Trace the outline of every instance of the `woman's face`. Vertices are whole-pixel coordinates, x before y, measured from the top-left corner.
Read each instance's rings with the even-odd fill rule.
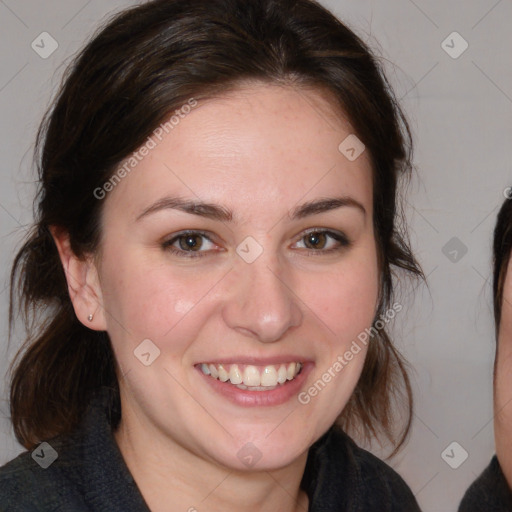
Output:
[[[98,262],[100,309],[119,365],[124,427],[133,435],[139,435],[162,447],[166,444],[230,468],[278,468],[295,460],[332,425],[350,398],[362,370],[367,347],[357,339],[372,322],[377,306],[379,274],[372,218],[372,181],[369,155],[357,146],[349,124],[340,119],[332,105],[315,91],[256,84],[196,105],[155,145],[104,199],[103,233]]]
[[[498,458],[509,483],[512,487],[512,258],[510,258],[507,271],[503,292],[500,326],[498,336],[498,354],[496,363],[494,407],[495,411],[495,420],[494,424],[496,448]]]

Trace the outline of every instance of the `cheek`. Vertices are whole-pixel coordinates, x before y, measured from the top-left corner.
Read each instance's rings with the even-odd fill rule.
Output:
[[[303,291],[304,302],[339,341],[353,338],[372,323],[375,315],[379,290],[379,280],[376,260],[371,257],[367,260],[363,257],[359,262],[355,262],[340,268],[336,271],[320,276],[312,277],[305,275],[302,287]]]
[[[142,340],[148,338],[159,344],[175,329],[181,332],[186,328],[193,339],[193,329],[199,328],[200,322],[181,322],[184,318],[192,316],[197,320],[197,315],[203,314],[199,304],[212,287],[216,280],[216,273],[198,275],[183,269],[160,264],[156,265],[149,262],[116,260],[112,258],[112,265],[104,265],[104,306],[107,311],[108,330],[114,343],[120,339],[124,345],[129,337],[129,346],[136,345]],[[179,339],[189,340],[189,336],[180,336]],[[171,336],[175,343],[179,343],[176,337]]]
[[[499,398],[505,397],[504,402],[508,402],[512,396],[512,307],[504,305],[502,309],[502,314],[498,339],[498,354],[497,365],[496,384]],[[509,403],[508,409],[510,417],[512,415],[512,408]],[[503,403],[499,406],[503,407],[505,404]]]
[[[503,289],[500,326],[499,330],[498,339],[497,382],[498,389],[503,393],[507,393],[508,395],[512,395],[512,274],[511,270],[512,264],[512,258],[509,264]]]

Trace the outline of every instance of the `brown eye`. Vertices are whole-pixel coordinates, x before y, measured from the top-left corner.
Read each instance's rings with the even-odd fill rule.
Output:
[[[178,256],[186,258],[199,257],[210,255],[214,252],[218,252],[219,248],[214,244],[206,233],[189,231],[177,234],[173,237],[162,243],[162,249]]]
[[[325,247],[327,237],[325,233],[319,232],[311,232],[304,237],[305,242],[305,246],[309,249],[321,249]]]
[[[298,242],[298,248],[307,250],[320,255],[332,252],[344,250],[352,244],[347,237],[341,232],[336,232],[318,229],[316,230],[312,230],[302,236]]]
[[[181,249],[185,251],[191,251],[189,250],[195,251],[199,250],[203,244],[202,236],[197,234],[188,234],[186,235],[182,235],[178,238],[180,250]]]

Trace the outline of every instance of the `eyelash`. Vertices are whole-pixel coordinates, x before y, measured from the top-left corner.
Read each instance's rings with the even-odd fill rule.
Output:
[[[170,239],[162,243],[162,248],[177,256],[188,258],[206,257],[210,251],[187,251],[173,247],[173,244],[177,242],[180,238],[184,238],[188,236],[201,236],[207,239],[209,242],[214,243],[205,232],[190,230],[192,231],[185,231],[177,234]],[[299,240],[305,239],[308,235],[315,234],[323,234],[333,239],[338,242],[338,246],[330,249],[305,249],[309,255],[323,255],[338,252],[350,246],[351,242],[344,234],[322,229],[314,228],[304,233]]]

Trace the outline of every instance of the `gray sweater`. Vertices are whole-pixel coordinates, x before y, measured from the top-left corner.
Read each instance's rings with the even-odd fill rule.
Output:
[[[512,493],[503,474],[497,458],[494,456],[489,465],[473,484],[469,488],[466,492],[460,505],[458,512],[508,512],[512,511]]]
[[[113,392],[104,387],[91,402],[81,425],[71,435],[58,437],[40,445],[34,451],[23,453],[0,469],[0,512],[149,512],[148,508],[122,457],[112,433],[120,415]],[[308,495],[310,503],[309,512],[420,512],[419,507],[411,491],[399,475],[383,462],[368,452],[360,448],[345,434],[337,428],[332,428],[310,448],[302,485]]]

